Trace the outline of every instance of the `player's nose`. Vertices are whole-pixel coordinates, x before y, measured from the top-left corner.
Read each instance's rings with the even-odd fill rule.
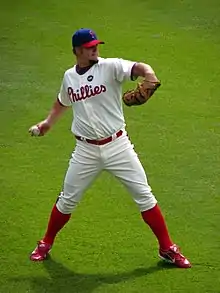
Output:
[[[96,52],[98,47],[97,45],[92,48],[92,52]]]

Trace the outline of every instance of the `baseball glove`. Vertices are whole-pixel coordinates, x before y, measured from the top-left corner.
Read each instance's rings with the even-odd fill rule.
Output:
[[[161,84],[158,80],[158,82],[152,82],[145,79],[142,82],[138,83],[136,89],[130,90],[124,93],[122,97],[124,103],[128,106],[142,105],[142,104],[146,103],[149,99],[154,93]]]

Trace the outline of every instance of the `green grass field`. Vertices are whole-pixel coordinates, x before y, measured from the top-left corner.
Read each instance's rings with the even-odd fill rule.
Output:
[[[0,258],[0,293],[70,293],[163,293],[220,293],[220,238],[219,234],[220,212],[220,119],[219,83],[220,77],[220,0],[201,1],[197,0],[145,0],[85,1],[52,0],[12,1],[1,1],[0,20],[0,117],[1,128],[0,139],[0,180],[1,188],[0,237],[1,241]],[[163,84],[149,103],[141,107],[124,108],[127,122],[127,129],[147,173],[149,181],[165,215],[172,236],[192,262],[193,266],[191,270],[170,269],[161,265],[157,257],[157,242],[149,229],[141,219],[138,209],[123,186],[107,173],[103,173],[89,190],[68,224],[59,235],[49,260],[41,264],[29,262],[29,254],[44,233],[50,211],[62,186],[63,179],[75,141],[70,131],[72,112],[68,112],[45,138],[30,138],[27,129],[33,124],[45,118],[58,92],[64,71],[75,63],[71,51],[71,34],[80,27],[92,27],[106,44],[101,47],[101,56],[106,57],[120,57],[151,64]],[[136,85],[128,82],[125,89]]]

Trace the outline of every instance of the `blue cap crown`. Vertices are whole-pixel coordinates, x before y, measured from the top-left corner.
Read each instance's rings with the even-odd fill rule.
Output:
[[[98,44],[103,44],[105,43],[99,40],[98,41],[96,34],[90,29],[81,28],[74,33],[72,37],[72,46],[75,47],[79,47],[81,46],[89,48],[90,47],[94,46]]]

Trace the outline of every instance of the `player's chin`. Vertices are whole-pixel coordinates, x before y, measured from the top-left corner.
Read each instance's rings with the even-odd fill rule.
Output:
[[[91,65],[98,63],[98,58],[92,58],[94,59],[90,59],[89,61]]]
[[[98,55],[94,55],[90,57],[90,60],[93,61],[98,61]]]
[[[90,58],[90,62],[97,62],[98,60],[98,58]]]

